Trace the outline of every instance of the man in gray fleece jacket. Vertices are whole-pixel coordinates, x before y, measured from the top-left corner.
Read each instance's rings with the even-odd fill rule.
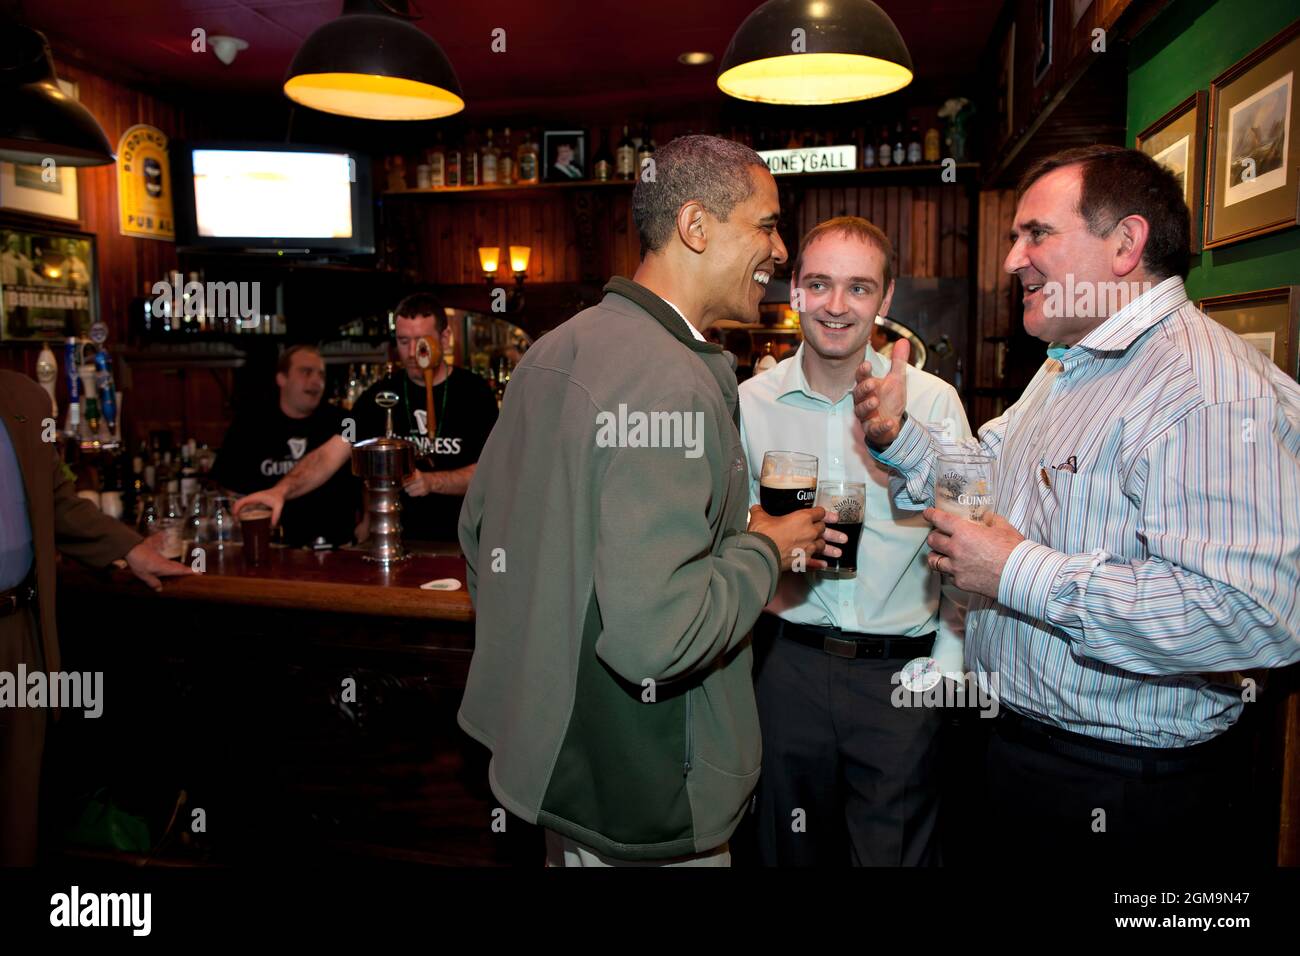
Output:
[[[490,785],[506,810],[547,829],[548,863],[555,865],[728,864],[727,844],[758,777],[761,754],[748,632],[793,560],[823,566],[813,555],[843,535],[826,530],[822,508],[774,518],[748,506],[748,472],[737,429],[738,385],[726,354],[699,333],[721,318],[755,321],[766,284],[787,253],[777,230],[777,186],[759,157],[747,147],[709,136],[688,136],[664,145],[634,191],[633,208],[643,255],[633,280],[613,278],[603,300],[542,337],[517,368],[461,510],[460,531],[476,613],[476,645],[459,718],[460,726],[491,750]]]

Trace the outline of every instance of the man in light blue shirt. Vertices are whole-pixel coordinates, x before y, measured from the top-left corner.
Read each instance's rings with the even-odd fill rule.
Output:
[[[751,501],[757,504],[763,453],[772,450],[803,452],[819,458],[819,481],[842,480],[866,484],[864,522],[854,578],[837,578],[815,572],[785,575],[755,628],[756,686],[763,742],[763,771],[756,810],[758,855],[765,865],[923,865],[937,862],[937,737],[941,713],[933,708],[897,706],[901,670],[913,660],[949,673],[962,671],[963,609],[949,594],[941,595],[940,577],[926,565],[928,524],[920,512],[893,503],[888,470],[870,457],[853,406],[854,373],[864,359],[884,375],[892,361],[869,347],[876,316],[887,311],[893,291],[890,242],[883,232],[863,218],[842,217],[819,224],[802,241],[792,277],[800,296],[804,342],[797,354],[740,386],[741,434],[751,473]],[[956,390],[933,375],[907,366],[908,413],[959,441],[970,433]]]

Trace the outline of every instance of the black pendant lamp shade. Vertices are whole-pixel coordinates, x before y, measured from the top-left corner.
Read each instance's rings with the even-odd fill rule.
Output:
[[[59,88],[48,43],[44,35],[28,26],[0,22],[0,160],[22,164],[41,165],[47,158],[62,166],[93,166],[113,163],[115,158],[104,130],[89,111]]]
[[[739,99],[776,104],[817,105],[849,102],[885,95],[906,86],[913,79],[913,66],[907,47],[890,17],[872,0],[769,0],[748,16],[737,30],[719,66],[717,81],[720,90]],[[804,30],[801,38],[794,30]]]
[[[308,37],[292,61],[284,85],[285,95],[298,104],[336,115],[379,120],[428,120],[450,115],[465,109],[461,88],[451,63],[437,42],[410,21],[411,17],[382,0],[345,0],[342,16],[320,27]]]

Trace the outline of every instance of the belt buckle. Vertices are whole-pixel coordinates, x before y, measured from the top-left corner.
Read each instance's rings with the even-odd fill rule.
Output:
[[[858,654],[858,646],[857,641],[845,640],[828,635],[823,638],[823,649],[825,653],[844,658],[856,658]]]

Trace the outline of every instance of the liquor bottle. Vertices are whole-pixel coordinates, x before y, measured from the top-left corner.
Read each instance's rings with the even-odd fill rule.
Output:
[[[628,134],[628,126],[624,124],[622,137],[617,146],[615,156],[615,174],[619,179],[630,180],[635,177],[636,165],[636,149]]]
[[[924,152],[923,157],[925,162],[930,163],[938,163],[940,159],[940,138],[938,130],[932,126],[926,131],[924,142]]]
[[[517,179],[520,184],[536,184],[539,180],[540,172],[538,162],[538,148],[531,131],[525,133],[523,142],[519,146],[517,156]]]
[[[605,182],[610,180],[614,174],[614,164],[607,148],[606,141],[602,140],[593,157],[593,178],[598,181]]]
[[[921,136],[918,125],[914,120],[910,126],[907,148],[907,162],[910,164],[918,164],[922,161],[923,155]]]
[[[481,167],[480,165],[481,183],[484,185],[498,185],[498,171],[500,152],[494,142],[494,133],[490,127],[487,131],[486,141],[480,152]]]
[[[438,132],[434,147],[429,152],[428,162],[430,169],[430,182],[431,188],[442,188],[446,186],[446,150],[443,144],[441,132]]]
[[[893,149],[889,138],[889,134],[887,126],[882,126],[879,144],[877,151],[877,163],[882,167],[886,167],[892,165],[892,155]]]
[[[873,143],[868,142],[863,146],[862,155],[862,168],[873,168],[876,164],[876,151]]]
[[[459,187],[461,183],[460,173],[462,152],[458,147],[451,146],[446,149],[445,172],[445,185],[449,188]]]
[[[906,152],[903,129],[901,120],[896,123],[896,128],[892,153],[892,161],[893,165],[898,166],[902,165],[906,159]]]
[[[793,150],[802,147],[797,133],[793,129],[789,131],[789,135],[787,138],[785,148]]]
[[[505,127],[498,162],[498,184],[503,185],[513,185],[515,181],[515,157],[512,143],[510,127]]]
[[[638,147],[636,168],[638,176],[643,176],[647,167],[647,161],[651,160],[655,152],[655,147],[648,126],[643,129],[640,146]]]
[[[481,184],[480,174],[481,170],[481,155],[479,151],[479,144],[477,135],[471,131],[467,136],[461,166],[461,181],[463,186],[476,186]]]

